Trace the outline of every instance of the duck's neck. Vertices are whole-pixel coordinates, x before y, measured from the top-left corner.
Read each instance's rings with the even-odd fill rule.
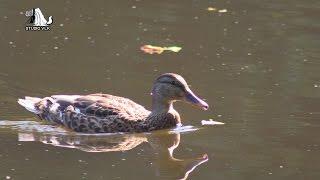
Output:
[[[160,114],[170,112],[168,111],[173,110],[173,102],[171,101],[166,101],[162,99],[163,98],[157,96],[153,96],[152,99],[152,113],[156,113]]]
[[[161,129],[173,127],[180,123],[180,117],[178,113],[174,110],[173,105],[173,101],[167,101],[163,100],[163,98],[155,96],[153,96],[152,101],[152,110],[150,114],[147,119],[151,129],[153,130],[157,129]]]

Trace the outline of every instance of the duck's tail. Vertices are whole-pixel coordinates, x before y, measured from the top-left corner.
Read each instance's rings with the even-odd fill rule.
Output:
[[[27,109],[27,110],[36,114],[40,114],[42,112],[38,109],[40,108],[37,108],[36,104],[40,102],[43,99],[35,97],[30,97],[26,96],[25,99],[18,99],[18,103]]]
[[[26,97],[23,99],[18,99],[18,103],[28,110],[29,111],[37,115],[40,119],[60,124],[63,123],[62,115],[65,111],[61,109],[63,109],[70,104],[64,103],[65,106],[61,107],[61,104],[57,102],[54,98],[50,97],[39,98],[37,97]]]

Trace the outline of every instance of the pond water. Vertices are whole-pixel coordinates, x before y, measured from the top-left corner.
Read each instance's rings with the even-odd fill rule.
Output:
[[[24,1],[18,2],[6,0],[0,4],[0,53],[0,179],[173,179],[260,179],[286,179],[295,180],[320,178],[320,110],[320,50],[320,26],[319,15],[320,1],[277,0],[180,1],[102,1]],[[211,107],[207,112],[182,103],[176,103],[175,107],[182,116],[184,127],[143,134],[84,135],[67,132],[63,129],[41,123],[31,114],[17,104],[16,99],[27,95],[41,97],[53,94],[83,94],[100,92],[127,97],[149,108],[151,103],[150,92],[153,80],[159,75],[166,72],[174,72],[182,75],[192,87]],[[51,31],[25,31],[27,19],[24,12],[39,6],[46,18],[53,16]],[[162,46],[178,46],[183,48],[179,53],[169,52],[151,55],[141,52],[140,47],[147,44]],[[224,125],[201,126],[201,121],[210,119],[225,123]]]

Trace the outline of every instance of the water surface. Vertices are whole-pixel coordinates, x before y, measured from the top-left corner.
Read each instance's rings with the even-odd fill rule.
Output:
[[[183,75],[192,87],[195,93],[206,99],[211,108],[205,112],[181,103],[176,103],[175,108],[180,112],[184,124],[199,127],[196,131],[171,134],[167,131],[143,135],[113,136],[118,142],[129,139],[132,149],[108,152],[88,152],[84,149],[117,146],[117,142],[109,143],[112,137],[94,137],[48,133],[41,131],[31,132],[19,126],[6,126],[0,129],[0,178],[23,179],[172,179],[183,178],[192,167],[196,167],[188,175],[188,179],[288,179],[292,180],[309,179],[319,179],[320,175],[319,137],[320,101],[320,54],[319,49],[320,43],[319,1],[276,0],[214,1],[92,1],[88,2],[70,1],[25,1],[19,2],[4,0],[0,6],[0,47],[1,51],[0,80],[0,120],[31,122],[38,120],[16,103],[17,98],[27,95],[40,97],[55,94],[81,94],[101,92],[128,97],[149,108],[151,100],[149,95],[153,80],[160,74],[166,72],[174,72]],[[46,18],[51,15],[54,21],[50,32],[26,32],[24,29],[27,18],[23,13],[33,7],[40,7]],[[182,51],[178,53],[166,53],[159,55],[146,55],[138,49],[145,44],[164,46],[182,46]],[[227,124],[220,126],[201,126],[200,121],[204,119],[213,119]],[[207,7],[227,9],[226,13],[208,12]],[[168,148],[177,145],[172,156],[168,153]],[[42,143],[53,138],[55,143]],[[27,123],[22,127],[39,126]],[[53,132],[48,126],[46,131]]]

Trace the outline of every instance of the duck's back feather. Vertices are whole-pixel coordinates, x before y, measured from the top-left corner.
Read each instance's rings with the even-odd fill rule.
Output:
[[[115,115],[120,118],[124,118],[128,120],[136,121],[138,120],[142,120],[151,113],[142,106],[127,98],[120,97],[107,94],[89,94],[91,95],[84,96],[77,98],[74,103],[74,107],[78,109],[82,113],[88,116],[94,116],[104,118]]]

